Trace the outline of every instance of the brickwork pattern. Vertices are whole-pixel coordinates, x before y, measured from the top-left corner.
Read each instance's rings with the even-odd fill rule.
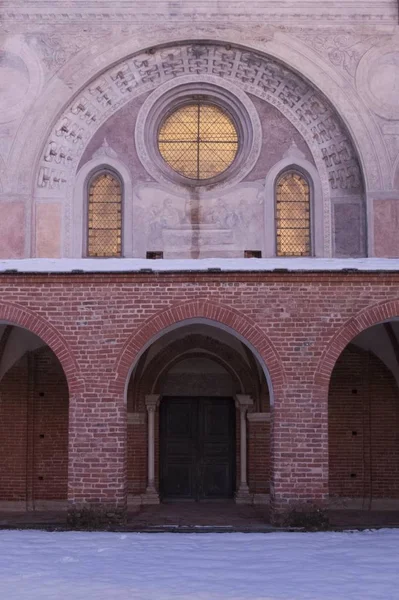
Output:
[[[25,501],[34,507],[35,500],[67,500],[68,462],[68,389],[64,374],[58,360],[47,347],[23,357],[13,366],[0,383],[0,438],[1,442],[0,463],[0,500],[13,501]]]
[[[4,376],[0,386],[0,437],[1,443],[0,464],[0,499],[14,501],[25,500],[27,496],[27,428],[28,423],[27,414],[28,390],[28,363],[26,356]]]
[[[266,422],[248,422],[248,482],[250,493],[255,494],[269,494],[270,490],[270,424]]]
[[[383,363],[371,353],[349,346],[339,358],[331,379],[329,403],[329,490],[331,496],[371,498],[399,498],[399,397],[397,384],[391,373]]]
[[[394,273],[316,273],[161,274],[3,275],[0,280],[1,297],[0,320],[23,326],[38,334],[53,350],[64,368],[70,392],[69,453],[69,499],[72,506],[85,504],[122,509],[126,506],[127,442],[125,389],[133,363],[150,343],[154,336],[187,319],[203,319],[228,328],[247,342],[268,368],[274,400],[271,428],[271,492],[274,510],[279,511],[298,501],[324,502],[328,495],[328,388],[332,371],[340,354],[353,337],[371,325],[399,315],[399,276]]]

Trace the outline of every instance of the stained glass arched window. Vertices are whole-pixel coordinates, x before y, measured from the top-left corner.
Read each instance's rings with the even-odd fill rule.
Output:
[[[122,252],[121,242],[122,234],[122,190],[121,183],[115,174],[108,172],[102,172],[94,176],[89,185],[88,212],[88,236],[87,253],[89,257],[120,257]]]
[[[298,172],[291,171],[283,174],[278,180],[276,190],[276,228],[277,256],[307,256],[311,255],[310,199],[310,190],[309,185],[305,178]]]

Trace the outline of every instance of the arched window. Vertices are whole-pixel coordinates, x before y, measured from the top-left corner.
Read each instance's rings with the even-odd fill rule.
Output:
[[[88,257],[120,257],[122,253],[122,187],[119,178],[114,174],[108,171],[103,171],[94,176],[89,183],[88,214],[87,253]]]
[[[305,178],[299,173],[295,171],[290,171],[282,174],[277,182],[276,191],[276,250],[278,256],[307,256],[311,255],[310,199],[310,190],[309,185]]]

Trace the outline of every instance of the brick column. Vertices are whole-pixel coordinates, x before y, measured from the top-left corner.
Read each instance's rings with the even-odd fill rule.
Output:
[[[127,507],[127,414],[123,395],[110,392],[112,385],[105,376],[91,380],[87,378],[81,383],[82,391],[71,395],[69,401],[69,463],[68,486],[69,518],[72,523],[93,518],[93,523],[118,521],[123,518]]]
[[[327,507],[328,493],[328,390],[317,389],[314,385],[295,381],[285,391],[284,396],[277,396],[271,414],[272,418],[271,423],[271,504],[272,518],[276,523],[285,518],[293,509],[308,510]]]

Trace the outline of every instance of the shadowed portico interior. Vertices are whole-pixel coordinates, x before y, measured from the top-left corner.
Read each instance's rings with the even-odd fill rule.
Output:
[[[237,502],[265,502],[269,493],[268,464],[264,462],[265,456],[270,454],[270,401],[268,384],[258,360],[246,345],[225,328],[203,323],[185,325],[181,326],[163,335],[144,352],[132,372],[127,393],[128,419],[128,478],[131,503],[150,503],[172,500],[202,500],[236,498]]]

